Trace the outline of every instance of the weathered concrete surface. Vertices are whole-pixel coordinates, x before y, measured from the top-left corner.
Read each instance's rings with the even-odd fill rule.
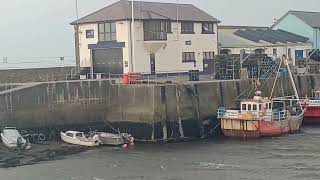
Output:
[[[64,80],[66,79],[66,75],[70,74],[73,67],[56,67],[52,68],[43,68],[23,69],[4,70],[0,70],[0,83],[18,83],[35,82],[39,82],[50,81],[54,80],[55,81],[60,80]]]
[[[205,130],[211,130],[218,122],[216,119],[216,112],[219,106],[225,106],[228,108],[237,108],[239,101],[235,100],[238,97],[244,98],[255,92],[255,89],[251,90],[252,81],[213,81],[178,84],[152,85],[128,85],[113,84],[110,80],[89,81],[66,81],[42,83],[31,83],[8,90],[0,92],[0,127],[9,126],[15,126],[21,129],[35,129],[40,128],[55,131],[67,129],[91,128],[112,129],[104,122],[106,121],[110,123],[115,127],[132,133],[139,138],[146,139],[157,139],[183,137],[199,137],[205,134]],[[320,76],[302,76],[295,79],[300,96],[311,95],[312,89],[316,87],[320,87]],[[278,80],[273,96],[293,95],[293,91],[288,78]],[[266,83],[262,82],[262,90],[266,96],[269,96],[273,85],[273,80]]]

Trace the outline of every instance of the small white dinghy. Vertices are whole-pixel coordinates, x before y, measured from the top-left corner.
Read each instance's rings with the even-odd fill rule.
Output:
[[[66,133],[60,132],[61,138],[64,142],[71,144],[85,146],[91,147],[100,145],[99,144],[99,136],[97,135],[92,136],[94,137],[86,137],[83,132],[73,131],[67,131]]]
[[[15,127],[5,127],[2,133],[1,134],[1,138],[4,145],[9,148],[15,149],[19,148],[25,150],[27,150],[31,148],[31,147],[30,143],[26,142],[28,141],[22,137]]]
[[[101,132],[97,132],[93,134],[98,134],[99,136],[99,140],[102,145],[117,146],[127,144],[134,143],[134,139],[132,135],[125,133],[116,134]]]

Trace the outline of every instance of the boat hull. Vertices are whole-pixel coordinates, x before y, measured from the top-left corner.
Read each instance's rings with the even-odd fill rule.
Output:
[[[100,144],[105,145],[113,146],[117,146],[125,144],[124,140],[121,136],[121,135],[116,134],[104,133],[98,133],[99,137]]]
[[[320,124],[320,106],[316,106],[312,107],[308,106],[309,107],[305,107],[304,117],[303,122],[303,124],[307,124],[312,125]]]
[[[4,146],[11,149],[15,149],[18,148],[17,143],[11,142],[5,138],[4,134],[2,132],[1,134],[1,139],[3,143]]]
[[[286,119],[281,121],[267,121],[253,120],[231,119],[222,119],[221,122],[222,131],[226,136],[236,138],[251,138],[268,137],[281,136],[282,134],[286,134],[290,132],[290,124],[289,120]]]
[[[60,135],[61,135],[61,139],[65,142],[70,144],[84,146],[90,147],[99,146],[99,141],[97,140],[92,140],[88,141],[82,140],[79,139],[66,136],[67,135],[61,132]]]
[[[305,113],[301,113],[300,115],[295,116],[291,116],[290,119],[290,132],[292,133],[300,131],[301,126],[303,121],[303,116],[304,118],[303,114]]]

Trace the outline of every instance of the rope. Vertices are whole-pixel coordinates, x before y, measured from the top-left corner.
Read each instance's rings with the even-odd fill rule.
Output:
[[[103,120],[114,132],[119,133],[119,128],[118,130],[116,129],[109,123],[105,120]]]

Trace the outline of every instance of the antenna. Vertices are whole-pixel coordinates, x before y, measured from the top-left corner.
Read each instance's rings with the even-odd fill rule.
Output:
[[[177,13],[176,15],[177,23],[177,40],[179,40],[179,0],[177,0],[176,6],[177,10],[176,9]]]

